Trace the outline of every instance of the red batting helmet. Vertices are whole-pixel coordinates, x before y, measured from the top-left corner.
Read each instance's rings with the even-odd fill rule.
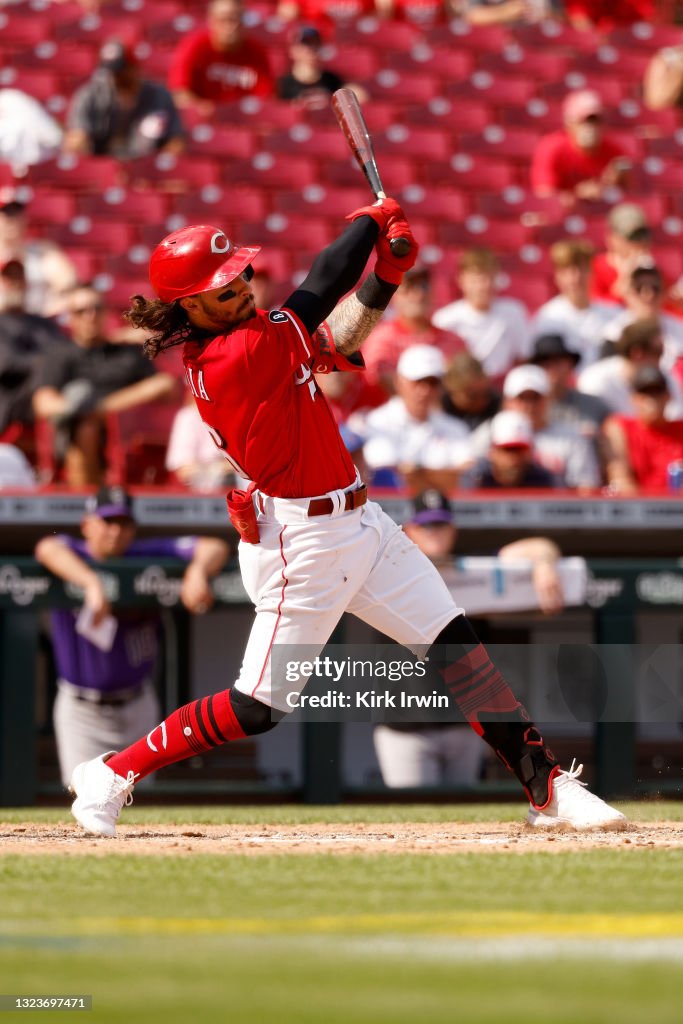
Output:
[[[151,256],[149,270],[150,281],[155,292],[162,301],[167,302],[208,291],[229,283],[242,273],[260,251],[260,246],[251,247],[239,246],[232,242],[221,229],[207,225],[192,225],[171,233],[157,245]]]

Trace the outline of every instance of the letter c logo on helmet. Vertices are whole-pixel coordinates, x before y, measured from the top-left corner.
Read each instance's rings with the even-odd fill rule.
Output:
[[[249,266],[260,251],[260,246],[240,246],[231,241],[221,229],[208,225],[190,225],[166,236],[154,250],[150,259],[149,272],[150,282],[159,299],[167,303],[225,286],[241,274]]]
[[[231,249],[231,242],[223,232],[216,232],[211,239],[211,252],[217,254],[223,254],[227,252]],[[222,239],[224,244],[221,248],[218,241]]]

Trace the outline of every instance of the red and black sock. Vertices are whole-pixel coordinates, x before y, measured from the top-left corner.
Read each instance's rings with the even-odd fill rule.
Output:
[[[533,805],[542,810],[552,799],[552,780],[559,770],[559,766],[528,714],[488,655],[465,616],[461,615],[453,619],[438,636],[429,651],[429,659],[441,675],[451,696],[470,725],[493,749],[499,758],[521,783]]]
[[[218,693],[189,703],[176,710],[145,736],[124,750],[112,756],[107,762],[107,766],[124,778],[132,771],[137,780],[170,764],[207,751],[228,741],[242,738],[246,736],[232,706],[230,689]]]

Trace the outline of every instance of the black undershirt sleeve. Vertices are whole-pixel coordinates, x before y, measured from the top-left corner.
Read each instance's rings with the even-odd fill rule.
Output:
[[[282,305],[297,314],[310,334],[326,319],[341,299],[357,282],[363,271],[377,239],[378,226],[370,216],[362,216],[352,222],[346,230],[317,256],[306,278]],[[371,273],[358,291],[358,299],[369,308],[385,309],[396,288]]]

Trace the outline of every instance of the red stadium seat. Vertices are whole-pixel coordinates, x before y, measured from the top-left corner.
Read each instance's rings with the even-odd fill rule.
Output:
[[[538,131],[520,128],[505,128],[499,125],[490,125],[479,135],[463,135],[460,140],[460,146],[464,152],[495,157],[502,160],[515,161],[527,165],[531,159],[533,153],[540,136]]]
[[[511,106],[501,105],[496,108],[496,121],[506,128],[521,128],[545,134],[557,130],[562,124],[562,101],[558,98],[544,98],[534,97],[522,106]],[[492,117],[489,123],[494,122]]]
[[[346,80],[356,82],[363,82],[373,77],[379,69],[381,56],[373,46],[347,45],[334,43],[324,48],[325,65],[334,71]]]
[[[526,189],[518,186],[511,186],[497,193],[483,191],[477,196],[476,205],[479,212],[488,217],[495,219],[514,219],[530,226],[536,223],[556,223],[562,220],[566,213],[566,209],[556,197],[539,198]]]
[[[396,104],[413,103],[427,103],[442,91],[442,84],[437,77],[423,72],[405,73],[386,68],[379,71],[373,79],[365,83],[373,99],[388,100]]]
[[[508,45],[501,53],[487,53],[480,56],[477,62],[477,68],[497,76],[522,75],[537,81],[553,81],[562,76],[574,65],[568,54],[557,53],[553,48],[546,51],[536,50],[526,50],[517,43]]]
[[[511,34],[509,30],[501,25],[479,26],[473,26],[463,21],[451,21],[448,26],[434,26],[425,33],[425,38],[428,43],[435,46],[449,46],[455,50],[465,50],[476,55],[486,53],[500,53],[511,40]]]
[[[277,189],[285,188],[296,189],[315,182],[318,178],[317,165],[313,154],[297,156],[273,153],[262,150],[250,160],[234,161],[225,176],[225,184],[236,183],[262,188]]]
[[[34,187],[46,186],[51,188],[98,192],[122,185],[124,180],[124,172],[122,163],[110,157],[77,157],[69,155],[63,155],[58,158],[35,165],[30,169],[29,180]]]
[[[189,152],[212,157],[220,157],[236,159],[242,159],[252,157],[259,147],[258,139],[256,132],[246,127],[242,128],[231,126],[202,123],[195,126],[190,133],[188,143]]]
[[[424,183],[467,190],[472,192],[500,190],[514,183],[516,175],[515,168],[508,161],[498,158],[491,158],[459,151],[452,155],[449,161],[429,163],[423,168],[422,179]]]
[[[485,102],[478,102],[474,100],[461,104],[452,98],[437,96],[426,105],[422,104],[408,105],[402,110],[402,122],[407,125],[417,124],[425,128],[440,128],[451,134],[481,132],[487,125],[493,123],[494,119],[491,106]]]
[[[44,40],[46,33],[46,27],[42,17],[38,16],[36,12],[26,4],[5,5],[0,12],[0,33],[6,39],[11,41],[15,51],[21,48],[33,46]]]
[[[0,70],[0,88],[7,88],[18,89],[26,93],[42,103],[54,96],[61,93],[60,76],[53,70],[38,68],[24,68],[20,66],[6,67]]]
[[[120,253],[130,248],[134,241],[134,232],[130,225],[119,221],[101,220],[96,220],[83,216],[78,216],[65,225],[55,225],[51,232],[52,239],[64,247],[86,247],[92,251],[103,254]]]
[[[383,66],[402,73],[427,73],[438,78],[442,81],[455,81],[468,78],[475,68],[474,56],[467,50],[455,50],[450,46],[431,46],[422,40],[407,52],[387,51]]]
[[[47,189],[39,189],[34,194],[28,208],[31,226],[42,225],[63,224],[71,220],[76,214],[76,200],[73,194],[69,192],[58,192]]]
[[[213,186],[202,189],[198,194],[194,193],[175,196],[172,201],[172,210],[174,215],[182,217],[186,223],[215,223],[222,224],[226,219],[232,222],[261,220],[268,214],[270,208],[268,194],[254,187],[250,188],[234,186],[225,189]]]
[[[373,135],[374,146],[377,154],[382,157],[382,166],[386,160],[388,167],[395,156],[419,154],[420,159],[426,163],[432,160],[445,160],[451,155],[453,147],[449,133],[443,129],[425,128],[397,123],[390,126],[386,131]]]
[[[628,92],[630,83],[626,85],[613,74],[607,73],[589,75],[576,71],[571,71],[562,78],[552,81],[540,83],[538,87],[538,95],[547,98],[559,97],[563,99],[570,91],[585,89],[593,89],[599,93],[607,109],[618,107]]]
[[[151,222],[157,224],[163,222],[169,212],[169,199],[165,194],[150,190],[127,190],[123,188],[106,189],[102,194],[88,194],[78,197],[78,213],[102,221],[110,220],[132,224]]]
[[[133,187],[159,189],[174,193],[184,193],[210,185],[218,185],[219,181],[221,164],[219,160],[187,154],[176,156],[169,154],[158,155],[130,161],[125,165],[129,182]]]
[[[246,126],[253,130],[256,126],[259,132],[266,137],[269,132],[284,129],[301,119],[301,111],[297,105],[274,98],[261,98],[249,96],[238,101],[219,105],[216,110],[214,120],[216,124],[225,124],[233,126]]]
[[[432,220],[440,222],[460,222],[470,213],[470,204],[469,197],[464,193],[454,189],[430,189],[420,185],[411,185],[401,191],[398,196],[401,205],[408,216],[411,224],[418,218]]]
[[[530,231],[519,222],[511,221],[494,221],[480,215],[472,215],[461,223],[442,223],[437,236],[440,245],[447,247],[469,248],[474,247],[487,247],[496,250],[506,250],[517,251],[532,239]]]
[[[389,52],[409,51],[421,37],[421,31],[415,26],[409,23],[371,17],[361,19],[354,24],[338,25],[335,34],[336,39],[343,42],[347,45],[355,43],[365,46],[371,46],[375,48],[382,54]]]
[[[524,303],[531,314],[551,298],[556,292],[551,282],[542,275],[530,274],[510,274],[503,271],[497,278],[500,294],[512,297]]]
[[[525,104],[531,99],[536,90],[536,84],[533,80],[522,75],[495,75],[490,72],[476,70],[467,81],[453,82],[446,85],[443,90],[444,95],[456,102],[482,101],[499,106],[513,106]]]
[[[294,251],[307,251],[317,253],[332,240],[334,234],[327,225],[320,220],[303,217],[296,217],[278,213],[270,215],[264,220],[242,224],[242,236],[252,244],[264,245],[266,261],[271,244],[281,249],[288,249]]]
[[[322,183],[336,186],[353,188],[363,179],[360,171],[355,161],[350,157],[339,160],[324,161],[321,166]],[[402,188],[421,180],[414,161],[405,157],[396,158],[391,162],[391,166],[382,169],[382,179],[388,193],[393,193]]]
[[[325,159],[342,159],[349,154],[348,144],[343,134],[336,125],[327,127],[315,126],[300,121],[285,130],[268,133],[265,146],[268,151],[282,155],[290,154],[309,158],[318,154],[324,154]]]
[[[358,174],[358,182],[355,187],[345,188],[315,184],[304,187],[301,192],[291,191],[280,192],[273,195],[273,208],[275,212],[295,216],[323,217],[331,221],[336,221],[341,225],[345,216],[368,201],[367,187]]]

